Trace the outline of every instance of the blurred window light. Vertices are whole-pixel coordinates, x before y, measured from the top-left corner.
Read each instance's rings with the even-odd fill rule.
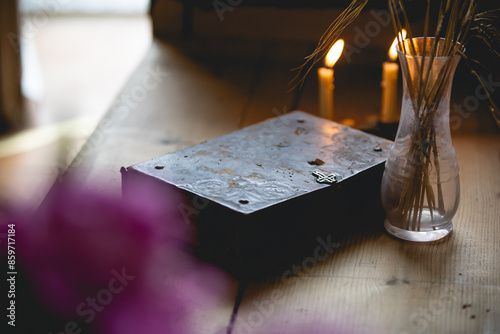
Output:
[[[124,14],[128,15],[133,14],[146,14],[149,7],[150,0],[65,0],[19,0],[19,5],[21,12],[30,13],[43,11],[52,13],[71,14]]]

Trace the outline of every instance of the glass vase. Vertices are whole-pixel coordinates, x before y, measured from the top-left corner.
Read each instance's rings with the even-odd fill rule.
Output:
[[[398,54],[403,76],[403,94],[401,116],[396,138],[386,163],[381,186],[381,197],[386,216],[384,225],[387,231],[394,236],[406,240],[417,242],[431,242],[439,240],[450,234],[454,228],[451,221],[457,210],[460,194],[459,171],[455,150],[452,145],[449,122],[450,104],[450,96],[453,76],[460,57],[453,52],[447,51],[452,56],[440,56],[448,47],[442,39],[437,44],[437,56],[429,58],[434,42],[433,38],[413,38],[413,47],[410,40],[405,40],[398,46]]]

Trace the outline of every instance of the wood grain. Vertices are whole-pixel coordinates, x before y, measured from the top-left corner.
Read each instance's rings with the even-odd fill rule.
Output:
[[[401,333],[498,333],[498,309],[494,310],[499,301],[494,296],[498,294],[498,288],[491,286],[474,286],[411,281],[409,282],[347,277],[306,277],[292,278],[284,282],[260,286],[249,290],[240,309],[233,333],[246,333],[248,327],[255,333]],[[273,292],[277,298],[270,299]]]

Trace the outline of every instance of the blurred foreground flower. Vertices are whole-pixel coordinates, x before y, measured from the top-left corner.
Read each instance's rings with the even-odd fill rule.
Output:
[[[24,214],[9,218],[7,222],[16,222],[16,249],[18,253],[17,265],[23,269],[35,296],[24,297],[19,303],[39,303],[42,309],[54,317],[54,321],[44,325],[53,333],[103,333],[110,334],[145,333],[188,333],[189,329],[185,325],[194,306],[202,306],[205,301],[209,303],[213,295],[226,292],[229,282],[226,274],[210,265],[202,263],[190,254],[190,250],[195,238],[190,226],[184,223],[177,206],[181,200],[178,195],[149,187],[139,186],[135,189],[133,198],[116,199],[88,190],[80,190],[71,185],[55,186],[35,215]],[[44,327],[32,322],[27,329],[43,333]],[[208,275],[202,282],[198,277]]]

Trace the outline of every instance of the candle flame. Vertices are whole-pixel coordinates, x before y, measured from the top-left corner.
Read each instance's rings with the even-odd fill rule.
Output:
[[[343,39],[339,39],[330,49],[326,56],[325,61],[325,65],[330,68],[334,66],[334,65],[340,57],[342,53],[344,45],[344,41]]]
[[[396,49],[398,42],[398,38],[396,37],[393,42],[389,50],[389,56],[391,60],[395,61],[397,58],[397,53]],[[407,33],[405,29],[401,29],[403,30],[399,33],[399,38],[401,41],[405,39],[407,34]]]

